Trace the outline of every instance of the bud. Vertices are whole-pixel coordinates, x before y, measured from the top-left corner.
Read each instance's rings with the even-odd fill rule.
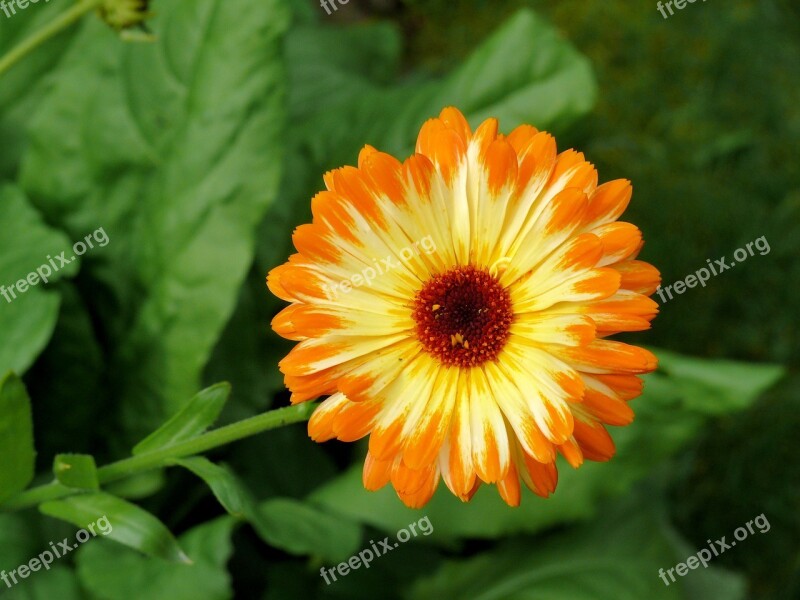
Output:
[[[152,13],[148,11],[150,0],[105,0],[98,6],[98,13],[101,19],[112,28],[118,31],[122,31],[134,28],[139,28],[147,32],[143,22],[152,16]]]

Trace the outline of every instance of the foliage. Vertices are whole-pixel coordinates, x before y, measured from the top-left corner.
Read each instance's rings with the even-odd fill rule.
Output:
[[[0,284],[11,285],[101,226],[109,238],[11,302],[0,299],[0,570],[10,571],[105,514],[115,529],[8,591],[8,597],[191,599],[246,597],[395,598],[744,598],[746,579],[721,567],[744,569],[766,594],[769,571],[770,538],[760,537],[667,588],[656,573],[765,511],[786,532],[798,532],[790,490],[767,501],[744,501],[724,517],[703,521],[700,535],[687,534],[711,505],[740,496],[753,466],[786,455],[795,422],[778,395],[760,420],[758,399],[782,376],[783,368],[744,360],[789,362],[797,348],[796,320],[782,310],[796,275],[798,180],[796,95],[782,81],[797,76],[797,33],[787,28],[773,41],[743,0],[701,41],[711,7],[696,5],[667,25],[620,0],[585,8],[585,2],[536,3],[537,11],[489,2],[409,2],[393,19],[334,25],[302,0],[158,0],[151,44],[125,44],[93,17],[51,39],[2,77],[0,100]],[[520,509],[507,508],[492,489],[482,489],[468,505],[441,491],[422,512],[405,509],[389,489],[368,494],[359,481],[363,447],[315,446],[296,425],[204,455],[203,441],[230,431],[225,426],[287,403],[277,363],[290,346],[269,332],[268,323],[281,304],[264,290],[264,273],[289,255],[291,228],[309,218],[309,201],[327,168],[353,163],[365,143],[402,156],[411,152],[419,125],[449,103],[462,108],[473,126],[489,115],[499,117],[504,131],[526,121],[581,146],[606,179],[629,176],[637,186],[632,211],[650,241],[644,253],[672,281],[764,233],[774,253],[666,306],[647,342],[660,344],[661,371],[648,377],[633,426],[613,431],[619,454],[609,463],[562,467],[558,491],[547,501],[526,493]],[[435,530],[328,587],[318,574],[426,514]],[[59,13],[59,3],[35,5],[0,23],[0,54]],[[763,73],[749,52],[762,41],[775,60]],[[783,533],[780,556],[799,556],[795,535]],[[718,485],[712,473],[730,460],[739,467]],[[767,498],[780,472],[757,485]],[[751,452],[742,445],[753,426],[759,434]],[[756,96],[745,103],[732,99],[745,86]],[[721,64],[736,64],[716,80],[708,76]],[[781,448],[766,443],[774,421]],[[775,571],[792,578],[792,557]]]

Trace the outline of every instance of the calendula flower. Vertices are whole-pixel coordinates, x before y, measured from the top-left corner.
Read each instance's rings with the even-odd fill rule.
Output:
[[[312,199],[313,222],[296,228],[293,239],[297,252],[267,276],[271,292],[290,303],[271,323],[280,335],[299,342],[280,363],[293,404],[328,395],[310,419],[309,434],[315,441],[370,439],[362,477],[366,489],[375,490],[390,482],[406,506],[421,507],[431,498],[441,478],[460,499],[469,500],[482,482],[495,485],[508,505],[519,505],[522,482],[539,496],[552,494],[557,482],[556,457],[560,453],[575,468],[585,460],[606,461],[615,453],[606,425],[625,426],[634,418],[627,402],[641,393],[642,381],[636,376],[655,369],[657,359],[645,349],[606,339],[614,333],[646,330],[657,312],[657,304],[649,298],[661,280],[654,266],[634,259],[644,243],[638,227],[617,220],[629,204],[632,186],[624,179],[598,185],[597,170],[573,149],[558,154],[553,136],[524,124],[505,136],[499,133],[497,119],[487,119],[473,132],[460,111],[448,107],[421,128],[414,155],[402,162],[367,145],[359,155],[358,168],[344,167],[325,174],[326,189]]]

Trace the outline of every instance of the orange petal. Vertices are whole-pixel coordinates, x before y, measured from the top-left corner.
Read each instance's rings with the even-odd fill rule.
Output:
[[[498,137],[498,128],[499,124],[497,118],[488,118],[477,127],[472,139],[472,144],[476,145],[478,149],[478,154],[481,158],[485,156],[490,146]]]
[[[449,429],[455,399],[458,392],[456,384],[458,380],[458,374],[456,370],[450,372],[443,370],[433,388],[431,396],[421,416],[415,425],[414,430],[408,433],[403,448],[403,460],[410,467],[414,469],[421,469],[426,465],[435,462]]]
[[[286,263],[271,270],[267,278],[267,286],[273,294],[286,301],[303,301],[309,299],[323,299],[327,298],[325,283],[320,275],[303,266]]]
[[[475,484],[476,476],[472,456],[470,420],[469,413],[469,399],[464,394],[456,399],[450,427],[450,435],[446,439],[442,449],[442,459],[444,463],[442,473],[446,484],[455,495],[462,498],[468,494]]]
[[[612,389],[620,398],[627,401],[638,397],[643,391],[644,382],[641,378],[634,375],[610,374],[595,374],[593,377]]]
[[[588,210],[586,216],[586,230],[590,229],[599,225],[615,221],[621,216],[626,209],[631,199],[632,189],[630,181],[622,179],[618,179],[599,186],[590,198]]]
[[[376,418],[382,407],[382,402],[378,400],[368,400],[359,402],[350,401],[346,406],[335,415],[332,426],[337,439],[346,442],[356,441],[368,435],[372,431]]]
[[[470,425],[471,429],[473,462],[477,474],[485,483],[493,483],[504,478],[508,470],[510,462],[510,450],[503,416],[495,400],[492,396],[484,373],[478,369],[473,369],[470,373],[471,378],[470,393]]]
[[[280,335],[288,339],[301,340],[311,337],[318,337],[334,330],[344,328],[346,325],[342,319],[326,312],[321,308],[309,305],[289,305],[274,317],[271,323],[272,328]]]
[[[571,149],[558,154],[555,167],[548,183],[555,189],[561,189],[569,187],[577,188],[588,195],[593,194],[597,187],[598,176],[596,170],[592,164],[586,161],[583,154]]]
[[[441,112],[439,117],[446,127],[455,131],[464,142],[465,146],[471,138],[472,134],[471,129],[464,115],[455,107],[446,107]]]
[[[335,394],[322,402],[316,409],[309,420],[308,427],[309,436],[315,441],[319,442],[323,442],[334,438],[333,421],[336,416],[349,402],[343,394]]]
[[[440,477],[438,467],[425,470],[426,479],[423,480],[420,488],[412,493],[408,493],[397,491],[398,495],[405,505],[411,508],[420,508],[426,504],[431,499],[437,488]]]
[[[337,263],[340,259],[342,255],[341,251],[334,242],[329,231],[318,224],[310,224],[306,223],[296,228],[293,235],[293,242],[296,249],[307,258],[326,263]]]
[[[370,491],[376,491],[386,485],[390,480],[390,476],[393,463],[393,459],[383,460],[383,461],[376,459],[369,451],[367,453],[362,474],[362,481],[365,488]]]
[[[657,289],[661,282],[661,276],[658,270],[652,265],[646,262],[635,260],[629,260],[612,265],[614,269],[620,272],[621,276],[621,288],[633,291],[646,296],[652,295]]]
[[[347,242],[358,247],[364,246],[362,240],[358,234],[356,221],[347,209],[347,203],[341,196],[329,191],[318,192],[312,199],[311,206],[314,223],[326,227]]]
[[[373,149],[367,145],[359,156],[359,167],[362,171],[369,187],[378,197],[387,197],[394,205],[404,205],[406,201],[402,175],[403,169],[402,163],[390,155]]]
[[[523,124],[517,127],[507,136],[507,140],[519,155],[522,151],[539,132],[534,126]]]
[[[582,405],[591,415],[600,421],[607,424],[617,426],[624,426],[630,424],[634,418],[634,413],[627,403],[620,399],[612,396],[597,389],[587,386]],[[591,381],[588,377],[586,381]]]
[[[574,432],[574,436],[581,448],[584,458],[594,461],[603,462],[607,461],[614,456],[616,450],[613,440],[603,425],[596,423],[588,424],[576,418]]]
[[[466,152],[466,143],[457,132],[446,127],[444,123],[438,119],[431,119],[423,125],[418,138],[416,151],[428,157],[441,173],[445,181],[450,181],[454,175]]]
[[[518,165],[517,156],[511,145],[505,140],[495,140],[489,147],[484,158],[484,163],[488,171],[488,178],[489,192],[493,195],[497,195],[506,187],[510,188],[514,183],[517,177],[517,171]]]
[[[642,236],[641,232],[635,225],[624,222],[614,222],[594,228],[592,232],[599,236],[603,244],[603,258],[599,265],[604,266],[618,262],[629,257],[638,252],[642,245]]]
[[[430,479],[434,474],[438,473],[438,466],[434,463],[427,465],[420,469],[411,469],[399,455],[393,462],[390,476],[392,484],[398,494],[410,495],[420,490]]]
[[[507,475],[497,483],[498,491],[502,499],[510,506],[515,507],[519,506],[521,497],[521,493],[519,475],[513,461],[509,467]]]
[[[553,353],[572,363],[578,368],[589,373],[609,373],[640,374],[652,372],[657,366],[657,358],[648,350],[619,342],[606,340],[598,340],[584,347],[553,347]]]
[[[573,468],[578,468],[583,462],[583,456],[580,447],[574,437],[572,436],[557,448],[559,451]]]
[[[372,225],[384,230],[388,227],[385,213],[377,197],[373,193],[364,176],[358,169],[349,166],[337,169],[326,174],[326,182],[330,189],[350,202],[361,215]]]
[[[551,135],[544,132],[539,132],[521,148],[517,150],[519,161],[516,198],[526,198],[525,192],[530,189],[532,197],[536,196],[535,192],[544,186],[551,176],[556,164],[557,150],[555,139]],[[528,206],[525,206],[525,211],[526,215]]]
[[[388,426],[381,428],[377,426],[370,435],[369,444],[369,451],[378,459],[384,460],[394,456],[399,452],[402,446],[402,433],[405,422],[405,414],[391,422]]]
[[[520,473],[524,482],[529,489],[538,495],[545,498],[554,492],[557,486],[558,476],[557,470],[555,462],[549,463],[542,463],[523,453],[522,457],[523,459],[524,469],[520,464]]]

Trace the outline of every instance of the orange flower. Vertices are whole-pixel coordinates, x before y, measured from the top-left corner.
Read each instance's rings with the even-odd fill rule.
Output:
[[[604,462],[614,455],[614,444],[604,425],[626,426],[634,418],[627,402],[641,393],[640,375],[656,369],[656,358],[644,349],[605,339],[616,332],[646,330],[658,309],[650,298],[661,278],[654,266],[634,259],[644,242],[637,226],[617,221],[631,198],[631,183],[621,179],[598,186],[597,171],[572,149],[558,154],[554,137],[525,124],[503,137],[494,118],[487,119],[473,133],[460,111],[448,107],[421,128],[414,155],[403,163],[368,146],[360,152],[358,168],[346,167],[325,174],[326,188],[312,200],[313,222],[296,228],[293,239],[298,252],[268,275],[269,290],[290,303],[271,323],[280,336],[301,342],[279,363],[293,404],[328,395],[311,418],[308,432],[315,441],[370,439],[363,474],[364,487],[373,491],[391,482],[404,504],[419,508],[431,499],[441,476],[452,493],[468,501],[481,483],[494,483],[509,506],[520,503],[520,480],[536,494],[547,497],[557,486],[556,456],[559,452],[575,468],[585,459]]]

